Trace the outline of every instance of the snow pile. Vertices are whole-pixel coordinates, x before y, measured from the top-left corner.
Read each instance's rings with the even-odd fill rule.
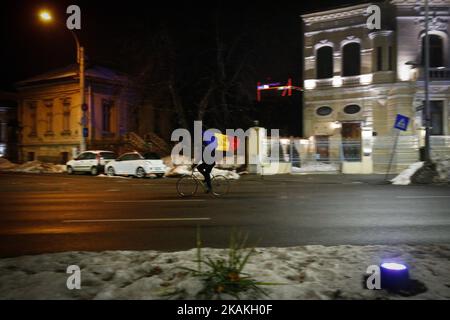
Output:
[[[183,175],[188,175],[192,174],[191,165],[192,167],[192,161],[189,157],[178,155],[173,157],[169,156],[162,158],[163,162],[167,168],[165,174],[166,177],[179,177]],[[224,165],[228,170],[219,169],[218,165],[212,169],[212,175],[222,175],[229,179],[239,179],[239,174],[237,174],[235,170],[230,170],[236,168],[236,165]],[[196,171],[195,174],[199,179],[203,179],[203,177],[200,173]]]
[[[436,170],[438,174],[440,182],[441,181],[450,181],[450,158],[439,158],[435,160],[436,164]]]
[[[66,171],[66,166],[64,165],[54,164],[50,163],[46,163],[35,160],[36,161],[29,161],[15,167],[12,171],[17,172],[21,172],[42,173],[61,173]]]
[[[162,158],[163,162],[167,167],[172,168],[176,166],[185,165],[190,165],[192,164],[192,160],[189,157],[180,155],[174,155],[173,157],[171,156],[167,156]]]
[[[13,163],[6,159],[2,157],[0,157],[0,170],[9,170],[14,168],[18,165],[14,163]]]
[[[308,162],[301,166],[300,168],[296,167],[292,167],[292,173],[302,173],[321,172],[334,172],[339,171],[339,165],[337,164],[332,164],[320,162]]]
[[[29,161],[22,164],[18,164],[12,163],[5,159],[0,158],[0,170],[15,172],[38,173],[61,173],[66,171],[66,165],[55,164],[51,163],[46,163],[35,160],[36,161]]]
[[[267,299],[450,299],[450,274],[447,269],[450,256],[450,245],[384,246],[329,246],[311,245],[287,248],[257,248],[243,271],[249,274],[258,281],[276,284],[262,287],[269,293]],[[180,267],[197,268],[196,260],[196,249],[187,251],[168,253],[152,251],[69,252],[0,259],[0,299],[167,299],[171,293],[179,292],[175,297],[181,299],[195,299],[203,284]],[[391,294],[383,290],[369,290],[364,287],[364,276],[369,265],[377,265],[386,260],[406,263],[409,267],[411,278],[424,284],[427,291],[408,297]],[[66,272],[68,265],[78,265],[81,270],[81,290],[68,290],[66,286],[68,276]],[[227,249],[203,249],[202,254],[211,258],[226,257]],[[242,299],[251,298],[243,294]]]
[[[234,170],[225,170],[214,168],[213,167],[212,174],[214,176],[222,175],[228,179],[231,179],[236,180],[240,178],[240,175]]]
[[[168,168],[165,174],[166,177],[179,177],[183,175],[188,175],[192,174],[191,165],[180,165],[182,166],[177,166],[172,168]],[[240,178],[240,175],[234,171],[218,169],[217,168],[213,168],[211,172],[212,175],[215,176],[221,175],[227,178],[227,179],[231,179],[236,180]],[[194,174],[197,178],[202,179],[204,178],[202,174],[196,170]]]
[[[418,170],[423,166],[424,162],[417,162],[412,164],[411,164],[408,168],[404,170],[398,175],[394,178],[391,181],[393,185],[409,185],[411,182],[411,178],[416,172]]]
[[[191,165],[182,165],[178,166],[172,167],[167,167],[167,169],[165,175],[167,177],[178,177],[184,175],[188,175],[192,173],[191,169]]]
[[[228,156],[230,157],[225,157],[219,162],[216,165],[217,168],[227,170],[233,170],[240,171],[245,169],[245,156]]]
[[[111,176],[103,174],[100,174],[95,177],[106,178],[113,178],[126,179],[130,179],[133,177],[129,176],[121,176],[117,175]]]

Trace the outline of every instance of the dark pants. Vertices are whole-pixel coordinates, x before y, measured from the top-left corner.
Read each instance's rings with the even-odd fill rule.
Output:
[[[206,184],[208,188],[208,189],[212,189],[211,183],[211,179],[210,174],[212,170],[215,165],[215,163],[213,164],[207,164],[203,162],[201,164],[197,166],[198,171],[204,176]]]

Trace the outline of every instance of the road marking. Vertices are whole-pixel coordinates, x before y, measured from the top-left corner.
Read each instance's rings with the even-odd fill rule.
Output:
[[[106,222],[149,222],[170,221],[204,221],[211,220],[211,218],[205,217],[204,218],[200,217],[198,218],[164,218],[132,219],[98,219],[76,220],[63,220],[63,223],[85,223]]]
[[[66,185],[69,183],[63,182],[61,183],[39,183],[39,185],[43,185],[54,186],[62,185]]]
[[[397,198],[402,199],[418,199],[435,198],[450,198],[450,194],[449,196],[445,195],[441,195],[443,196],[397,196]]]
[[[154,199],[152,200],[117,200],[103,201],[106,203],[138,203],[157,202],[199,202],[206,201],[203,199],[164,199],[160,200]]]

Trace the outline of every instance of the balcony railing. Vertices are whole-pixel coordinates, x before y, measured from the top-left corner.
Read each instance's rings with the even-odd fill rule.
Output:
[[[429,75],[430,81],[450,81],[450,68],[447,68],[442,67],[438,68],[430,68],[429,71]],[[423,68],[419,68],[418,71],[418,80],[423,82],[425,73]]]
[[[366,85],[372,83],[373,79],[373,74],[360,74],[362,75],[348,76],[344,77],[340,76],[334,76],[333,78],[323,79],[310,79],[305,81],[305,87],[307,90],[324,88],[333,87],[351,86]]]

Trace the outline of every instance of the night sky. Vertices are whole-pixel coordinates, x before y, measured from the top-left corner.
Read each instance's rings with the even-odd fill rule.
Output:
[[[238,50],[246,54],[251,66],[251,79],[247,82],[256,84],[257,81],[285,81],[288,77],[292,77],[295,85],[300,85],[302,69],[302,27],[300,14],[352,4],[362,3],[367,1],[257,1],[193,1],[173,2],[132,0],[124,1],[26,0],[7,0],[2,3],[2,27],[1,56],[2,66],[0,82],[0,89],[12,90],[15,82],[51,69],[74,63],[75,59],[74,41],[69,33],[63,26],[67,17],[66,7],[71,4],[79,5],[82,12],[82,29],[77,31],[90,62],[99,64],[132,74],[138,73],[148,51],[158,50],[158,44],[151,40],[163,27],[170,35],[175,46],[178,62],[185,66],[187,74],[192,78],[202,77],[207,71],[207,60],[213,46],[215,26],[219,26],[221,36],[229,43],[240,37]],[[37,13],[40,8],[49,8],[61,24],[44,24],[37,19]],[[198,57],[205,55],[205,64]],[[233,63],[239,64],[239,55]]]

